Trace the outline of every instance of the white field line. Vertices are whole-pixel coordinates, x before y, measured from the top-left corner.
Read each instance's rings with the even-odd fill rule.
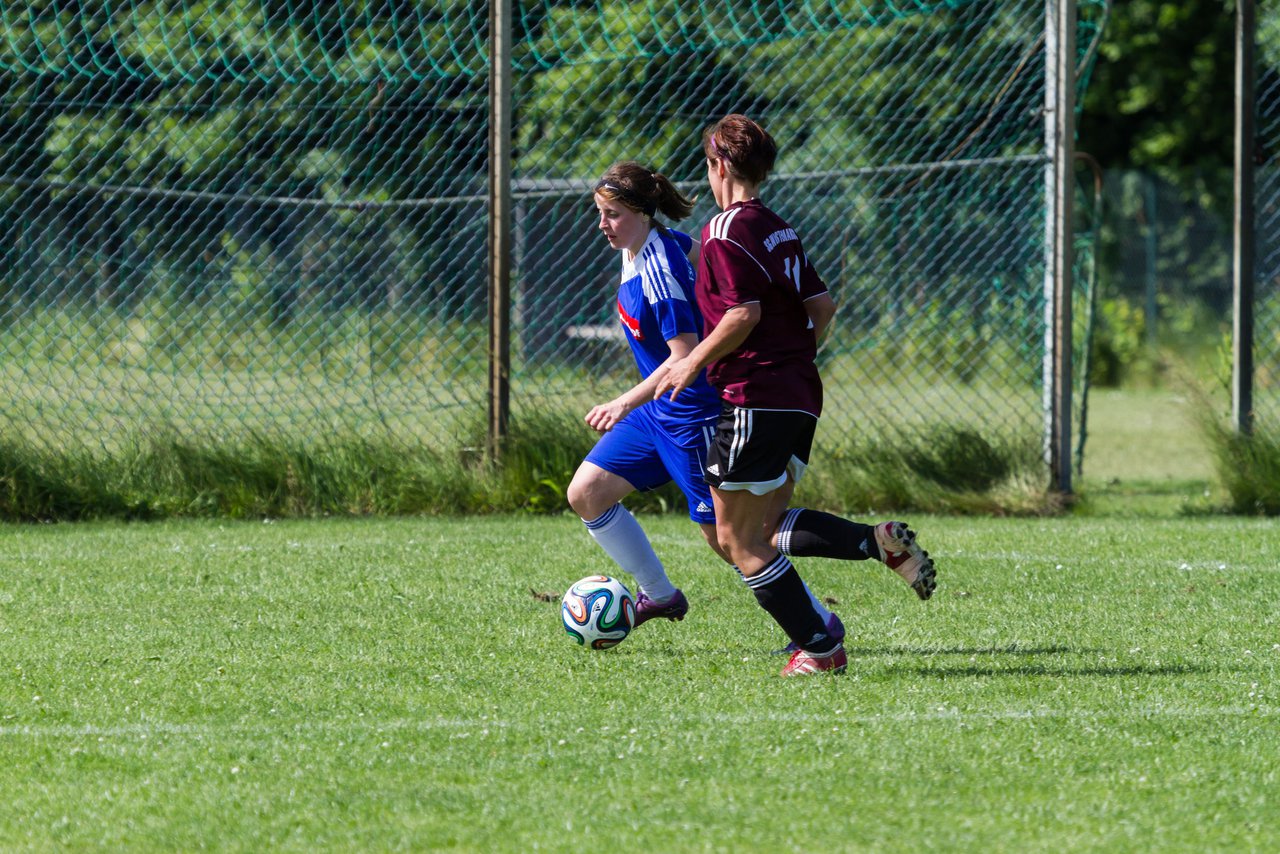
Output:
[[[1061,569],[1084,566],[1107,566],[1115,564],[1122,554],[1061,556],[1051,554],[1010,551],[999,552],[956,550],[944,556],[969,559],[1028,568],[1042,568],[1042,564],[1053,564],[1054,568]],[[1176,569],[1186,571],[1217,571],[1280,572],[1280,566],[1273,561],[1264,562],[1209,560],[1154,560],[1143,558],[1144,565],[1151,569]]]
[[[219,736],[362,732],[384,734],[400,731],[471,730],[481,733],[496,729],[557,729],[553,723],[531,724],[487,718],[451,718],[423,720],[404,719],[385,721],[315,721],[276,727],[252,724],[174,724],[159,722],[103,726],[93,725],[0,725],[0,738],[147,738],[161,736],[194,736],[198,738]],[[1050,720],[1102,720],[1120,718],[1135,721],[1154,718],[1173,719],[1272,718],[1280,714],[1280,708],[1268,706],[1228,706],[1195,708],[1140,707],[1107,711],[1082,709],[1034,709],[981,712],[967,712],[952,708],[913,712],[847,714],[839,710],[826,715],[790,713],[747,714],[720,714],[684,719],[675,723],[707,723],[749,726],[765,722],[825,725],[844,722],[865,724],[890,723]]]
[[[159,721],[105,726],[93,725],[0,725],[0,737],[90,737],[111,738],[130,737],[145,738],[153,736],[190,735],[201,737],[224,734],[300,734],[320,732],[365,732],[380,733],[384,731],[483,728],[506,728],[509,723],[486,719],[465,719],[399,720],[380,722],[359,719],[348,721],[313,721],[284,725],[277,727],[250,723],[217,725],[213,724],[174,724]]]

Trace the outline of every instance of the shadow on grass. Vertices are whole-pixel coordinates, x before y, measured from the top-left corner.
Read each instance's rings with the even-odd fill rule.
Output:
[[[936,655],[1043,655],[1088,654],[1101,652],[1097,649],[1060,646],[1029,647],[1014,644],[1004,646],[982,647],[946,647],[942,648],[888,647],[851,647],[846,644],[846,652],[850,657],[901,656],[918,657]]]
[[[1209,666],[1180,663],[1162,664],[1090,664],[1072,665],[1064,662],[1008,660],[1008,664],[981,665],[970,663],[945,664],[932,660],[937,656],[961,655],[966,656],[1063,656],[1096,655],[1103,651],[1093,648],[1079,648],[1064,646],[1027,647],[1018,645],[983,647],[916,648],[910,647],[851,647],[846,644],[846,652],[851,659],[888,656],[909,657],[918,661],[916,666],[895,666],[890,669],[899,672],[908,671],[914,675],[940,677],[1040,676],[1053,677],[1085,677],[1172,676],[1205,673],[1223,670],[1220,665]]]
[[[1199,665],[1176,664],[1164,665],[1119,665],[1061,666],[1049,664],[1034,664],[1008,667],[985,667],[968,665],[953,667],[944,667],[893,668],[897,670],[909,670],[913,675],[945,678],[956,677],[1025,676],[1067,677],[1087,677],[1172,676],[1218,672],[1224,668],[1218,666],[1210,667]]]

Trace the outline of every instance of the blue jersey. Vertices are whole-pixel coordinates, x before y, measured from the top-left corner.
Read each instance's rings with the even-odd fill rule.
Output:
[[[646,378],[670,357],[667,341],[683,333],[693,333],[700,341],[703,329],[702,316],[694,298],[695,273],[686,256],[693,242],[688,235],[672,230],[665,232],[654,228],[637,256],[624,252],[622,274],[617,303],[619,317],[642,377]],[[718,415],[720,408],[719,393],[708,383],[704,372],[672,402],[667,395],[648,404],[658,422],[669,429],[680,429]]]

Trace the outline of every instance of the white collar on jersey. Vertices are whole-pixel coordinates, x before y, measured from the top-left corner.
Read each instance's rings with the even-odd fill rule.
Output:
[[[637,257],[644,252],[644,249],[659,238],[659,229],[652,225],[644,243],[640,248],[640,252],[634,255],[627,249],[622,250],[624,272],[630,267],[634,267]]]

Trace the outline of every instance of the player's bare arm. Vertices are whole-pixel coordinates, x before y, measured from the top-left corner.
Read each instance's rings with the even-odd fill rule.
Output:
[[[814,331],[816,341],[820,342],[836,312],[837,308],[829,293],[823,293],[805,300],[804,305]]]
[[[652,399],[656,399],[669,392],[672,400],[684,389],[694,382],[700,371],[712,362],[733,351],[740,346],[760,320],[761,308],[757,301],[738,305],[728,310],[714,330],[683,359],[665,364],[651,376],[658,378]]]
[[[698,265],[698,261],[700,256],[700,241],[697,239],[691,239],[691,245],[686,255],[692,267],[696,270]]]
[[[611,429],[632,411],[647,402],[656,398],[655,391],[659,374],[669,365],[689,355],[697,344],[697,336],[693,333],[683,333],[667,341],[671,354],[663,364],[646,378],[623,394],[609,402],[593,407],[585,417],[586,423],[598,432],[603,433]]]

